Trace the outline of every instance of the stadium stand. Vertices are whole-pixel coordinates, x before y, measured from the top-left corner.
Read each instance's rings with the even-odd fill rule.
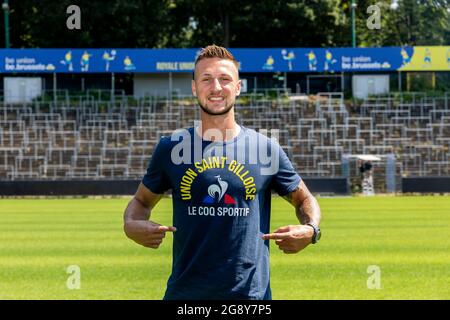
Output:
[[[66,92],[59,92],[57,101],[38,101],[24,105],[0,104],[0,180],[43,179],[55,180],[64,179],[140,179],[144,173],[153,148],[161,135],[170,134],[174,129],[192,126],[198,117],[198,108],[193,98],[161,99],[146,97],[136,100],[120,94],[107,101],[89,93],[85,96],[71,96]],[[237,119],[245,126],[256,129],[278,129],[277,137],[301,175],[311,177],[340,176],[344,174],[342,158],[344,154],[371,154],[378,155],[395,154],[395,169],[397,177],[450,175],[450,124],[449,93],[441,98],[431,98],[418,94],[408,101],[401,96],[397,98],[389,96],[368,98],[358,107],[345,106],[343,94],[320,93],[313,99],[306,100],[282,99],[270,100],[261,95],[242,95],[236,104]],[[386,168],[380,164],[376,170],[379,183],[376,188],[382,192]],[[347,173],[352,177],[358,177],[356,162]]]

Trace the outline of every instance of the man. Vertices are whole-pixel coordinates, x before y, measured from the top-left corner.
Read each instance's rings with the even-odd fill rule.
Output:
[[[213,45],[204,48],[196,60],[192,89],[201,109],[201,125],[161,139],[154,152],[145,176],[125,211],[124,228],[126,235],[137,243],[150,248],[158,248],[167,232],[174,232],[172,273],[169,279],[164,299],[271,299],[269,275],[269,239],[273,240],[284,253],[297,253],[320,238],[320,207],[292,166],[285,153],[275,141],[247,128],[237,125],[234,113],[235,97],[240,94],[241,83],[238,74],[238,63],[225,48]],[[280,227],[269,234],[271,189],[276,191],[294,205],[300,224]],[[163,193],[172,188],[173,214],[173,226],[163,226],[148,220],[153,209]],[[256,147],[259,153],[270,150],[269,162],[255,161]]]
[[[369,175],[372,169],[372,165],[370,161],[364,161],[360,160],[359,163],[359,169],[362,177],[366,176],[364,175]]]
[[[366,160],[365,161],[359,160],[359,164],[360,164],[359,168],[361,176],[361,183],[363,194],[368,195],[373,195],[374,193],[373,179],[372,172],[372,167],[373,167],[370,161]]]

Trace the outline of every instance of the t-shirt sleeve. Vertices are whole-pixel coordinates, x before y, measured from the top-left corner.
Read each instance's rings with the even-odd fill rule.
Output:
[[[167,142],[163,137],[161,139],[155,148],[151,157],[146,173],[143,178],[142,182],[148,189],[154,193],[161,194],[170,189],[171,187],[169,178],[166,172],[166,165],[168,162],[167,157],[170,156],[170,152],[166,151],[167,147],[166,148]]]
[[[296,189],[300,182],[301,178],[295,170],[291,162],[286,154],[279,144],[277,147],[278,149],[279,168],[277,172],[272,179],[272,187],[280,196],[284,196],[292,192]]]

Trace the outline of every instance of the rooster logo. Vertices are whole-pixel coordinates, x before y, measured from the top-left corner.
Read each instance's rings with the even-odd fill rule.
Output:
[[[215,203],[219,203],[223,198],[225,204],[236,204],[236,202],[230,195],[226,194],[226,192],[228,188],[228,184],[225,180],[224,182],[220,176],[221,175],[218,175],[214,177],[217,178],[217,184],[211,184],[208,188],[208,195],[203,199],[203,203],[211,204],[217,202]]]

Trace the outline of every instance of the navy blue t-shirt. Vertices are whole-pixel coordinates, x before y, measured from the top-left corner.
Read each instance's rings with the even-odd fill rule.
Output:
[[[202,140],[194,128],[181,130],[169,137],[162,137],[155,149],[142,182],[152,192],[160,194],[172,188],[173,212],[173,225],[178,229],[174,234],[172,272],[167,284],[167,288],[164,299],[271,299],[269,271],[269,242],[261,239],[262,235],[270,232],[271,189],[281,195],[285,195],[295,190],[301,180],[285,153],[276,141],[243,126],[234,140],[215,142]]]

